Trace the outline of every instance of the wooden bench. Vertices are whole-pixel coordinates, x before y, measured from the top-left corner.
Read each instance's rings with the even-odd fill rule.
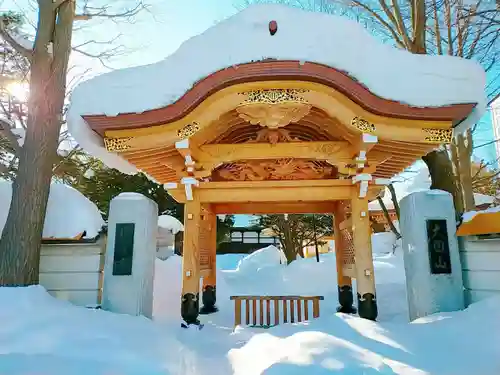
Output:
[[[245,323],[254,327],[267,328],[280,324],[281,316],[284,323],[292,323],[305,321],[309,320],[309,302],[312,301],[312,317],[317,319],[320,315],[320,300],[324,300],[324,296],[231,296],[230,299],[235,301],[235,313],[234,326],[242,325],[242,308],[244,304],[245,316]],[[271,314],[274,318],[274,323],[271,323]],[[274,310],[272,315],[270,310]],[[273,308],[270,307],[273,303]]]

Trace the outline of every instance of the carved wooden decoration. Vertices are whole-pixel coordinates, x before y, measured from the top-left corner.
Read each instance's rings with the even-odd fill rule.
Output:
[[[263,103],[250,104],[241,106],[236,109],[240,117],[253,125],[260,125],[272,129],[280,128],[300,120],[310,112],[311,105],[305,103],[293,102],[288,103],[273,104]]]
[[[372,123],[371,123],[364,119],[359,117],[354,117],[351,121],[351,125],[355,127],[360,131],[364,133],[372,133],[376,131],[376,126]]]
[[[275,129],[264,128],[257,133],[257,137],[253,140],[248,141],[248,143],[268,143],[273,144],[290,142],[294,141],[287,130],[279,128]]]
[[[190,137],[196,133],[200,130],[200,126],[197,122],[193,122],[184,126],[182,129],[178,130],[177,135],[180,140],[182,140]]]
[[[441,129],[423,128],[424,133],[426,134],[425,139],[426,142],[433,143],[442,143],[446,144],[451,143],[453,136],[453,130],[451,129]]]
[[[301,89],[266,89],[262,90],[252,90],[240,93],[247,98],[241,104],[251,104],[258,103],[277,104],[298,102],[305,103],[306,101],[303,95],[305,93],[309,90]]]
[[[134,137],[115,138],[111,138],[105,137],[104,140],[104,145],[107,151],[112,152],[122,152],[127,150],[131,148],[130,143],[130,142],[133,138]]]
[[[300,159],[296,159],[286,158],[288,159],[266,160],[260,160],[244,161],[225,164],[216,169],[212,175],[212,180],[254,181],[271,180],[302,180],[325,179],[335,179],[337,174],[337,168],[325,162]]]

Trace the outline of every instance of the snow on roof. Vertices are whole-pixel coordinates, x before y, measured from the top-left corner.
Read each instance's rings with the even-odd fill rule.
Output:
[[[181,231],[185,231],[182,223],[176,218],[172,216],[168,215],[160,215],[158,218],[158,227],[169,230],[173,233],[171,234],[176,234]]]
[[[429,191],[431,183],[428,167],[424,166],[420,169],[419,169],[416,175],[404,184],[394,184],[396,194],[398,201],[411,193],[421,191]],[[476,206],[487,204],[493,204],[494,200],[494,197],[487,195],[476,193],[474,193],[474,198]],[[387,209],[395,209],[391,198],[390,192],[387,191],[382,199]],[[369,211],[381,211],[382,209],[377,199],[369,203]]]
[[[141,112],[166,106],[176,101],[199,80],[215,72],[235,65],[268,59],[307,61],[327,65],[346,72],[365,85],[378,96],[415,106],[439,106],[461,103],[479,103],[474,112],[461,126],[465,127],[476,122],[484,113],[486,102],[484,89],[486,80],[485,74],[480,65],[472,61],[450,56],[436,56],[416,55],[384,44],[371,35],[361,24],[346,18],[274,4],[259,4],[250,6],[202,33],[184,42],[176,52],[164,60],[154,64],[113,71],[80,83],[71,96],[71,104],[67,117],[69,130],[78,143],[88,152],[102,160],[109,166],[131,174],[137,172],[136,168],[115,153],[110,153],[105,150],[102,139],[87,126],[81,115],[103,114],[114,116],[121,113]],[[277,20],[278,32],[271,37],[267,26],[271,20]]]
[[[78,191],[70,186],[58,183],[51,184],[46,216],[43,233],[43,238],[56,238],[60,239],[73,238],[86,231],[84,238],[96,238],[104,225],[104,221],[96,205]],[[3,229],[8,215],[12,193],[12,185],[10,181],[0,180],[0,234]]]

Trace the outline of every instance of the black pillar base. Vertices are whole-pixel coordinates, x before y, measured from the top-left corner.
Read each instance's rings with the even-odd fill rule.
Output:
[[[337,312],[349,314],[356,314],[356,309],[353,305],[354,300],[353,297],[352,287],[350,285],[338,286],[338,297],[340,306],[337,308]]]
[[[378,310],[376,301],[376,297],[371,293],[365,293],[362,297],[359,293],[357,294],[358,300],[358,305],[359,317],[375,321],[378,315]]]
[[[184,321],[188,324],[199,324],[198,316],[199,314],[199,297],[198,292],[196,295],[192,293],[187,293],[182,296],[181,301],[181,316]]]
[[[217,307],[215,306],[216,302],[216,286],[215,286],[207,285],[209,286],[205,286],[202,295],[202,301],[203,305],[199,313],[204,315],[214,313],[218,311]]]

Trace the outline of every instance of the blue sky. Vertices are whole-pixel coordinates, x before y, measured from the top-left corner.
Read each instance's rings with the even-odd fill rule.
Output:
[[[110,22],[94,21],[84,24],[85,28],[74,33],[74,44],[79,44],[92,39],[99,41],[111,40],[115,35],[122,34],[119,43],[127,47],[127,53],[119,56],[109,61],[109,65],[114,68],[121,68],[152,63],[164,58],[176,50],[182,42],[202,32],[216,23],[237,12],[236,0],[148,0],[151,7],[149,12],[142,12],[133,24],[125,23],[116,24]],[[88,74],[92,75],[99,74],[107,70],[96,60],[73,53],[70,75],[74,78],[78,76],[80,72],[92,69]],[[0,10],[17,10],[23,12],[34,22],[36,15],[29,0],[0,0]],[[479,124],[475,136],[475,144],[479,145],[493,140],[493,133],[491,127],[491,119],[488,113]],[[495,159],[495,149],[493,144],[475,150],[475,157],[491,161]],[[248,217],[237,217],[237,225],[244,225],[248,223]],[[135,4],[135,0],[116,0],[113,4]],[[27,31],[33,33],[34,27],[28,27]]]

